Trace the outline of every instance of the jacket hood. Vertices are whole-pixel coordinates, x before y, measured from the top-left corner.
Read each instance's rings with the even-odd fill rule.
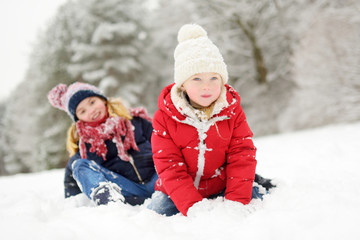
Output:
[[[196,119],[196,111],[200,111],[193,108],[187,100],[184,94],[174,83],[165,87],[162,91],[159,97],[158,102],[158,108],[168,115],[172,118],[178,121],[182,121],[188,118]],[[240,105],[240,97],[238,93],[229,85],[225,84],[222,89],[220,96],[215,103],[213,111],[210,116],[210,119],[216,117],[229,117],[234,114],[233,110]]]

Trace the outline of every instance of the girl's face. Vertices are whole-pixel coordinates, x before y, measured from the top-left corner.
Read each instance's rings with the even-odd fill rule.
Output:
[[[93,96],[95,97],[90,97],[86,98],[79,103],[76,109],[76,115],[78,119],[84,122],[96,122],[101,120],[106,116],[107,112],[106,101],[103,99],[99,97]]]
[[[207,72],[203,73],[195,74],[185,81],[181,89],[185,91],[190,99],[191,104],[196,106],[197,105],[201,107],[206,107],[210,106],[213,102],[217,100],[220,95],[222,85],[223,85],[221,76],[216,73]]]

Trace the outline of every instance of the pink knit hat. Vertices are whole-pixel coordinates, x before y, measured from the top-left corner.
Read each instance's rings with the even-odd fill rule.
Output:
[[[75,121],[79,120],[76,116],[76,109],[79,103],[83,100],[88,97],[97,96],[107,100],[103,93],[96,87],[92,85],[80,82],[76,82],[68,86],[64,84],[59,84],[52,89],[48,94],[48,99],[51,105],[54,107],[64,111]]]

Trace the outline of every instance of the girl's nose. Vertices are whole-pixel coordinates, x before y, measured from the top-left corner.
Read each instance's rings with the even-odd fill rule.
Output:
[[[207,90],[210,89],[210,84],[208,83],[204,83],[202,87],[203,90]]]
[[[90,108],[88,112],[90,117],[93,113],[94,115],[95,109],[96,108],[91,108],[91,110]]]

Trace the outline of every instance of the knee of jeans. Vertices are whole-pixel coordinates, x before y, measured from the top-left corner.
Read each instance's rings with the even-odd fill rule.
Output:
[[[72,170],[73,174],[75,174],[87,169],[92,168],[90,169],[97,170],[99,168],[96,163],[87,159],[76,159],[72,164]]]
[[[73,170],[77,169],[82,166],[86,166],[84,165],[88,166],[89,164],[89,160],[85,159],[78,159],[74,161],[71,166]]]

